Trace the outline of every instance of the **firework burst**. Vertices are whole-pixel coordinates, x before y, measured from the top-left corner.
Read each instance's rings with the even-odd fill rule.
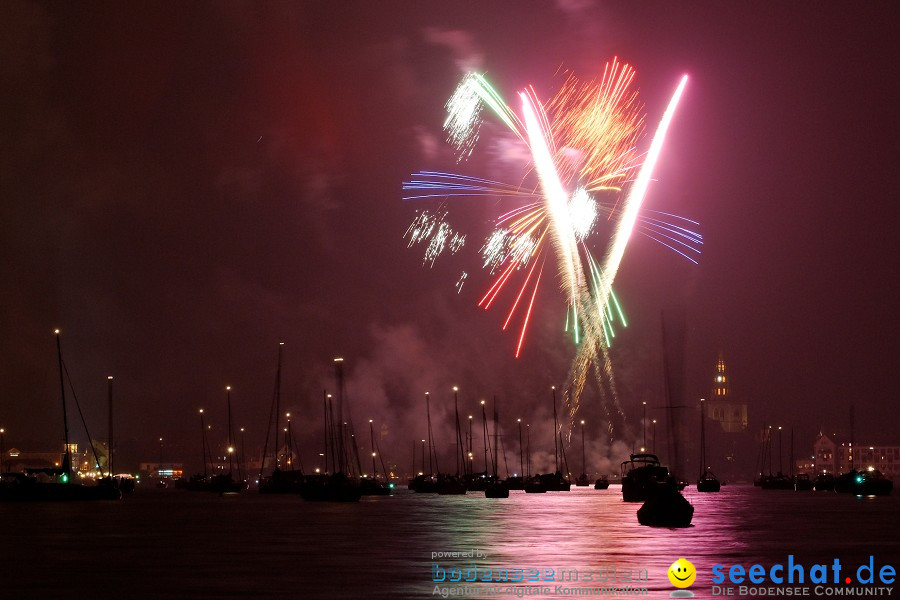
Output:
[[[463,175],[429,171],[417,172],[403,186],[405,200],[441,199],[438,213],[419,212],[406,234],[410,246],[427,242],[425,262],[432,264],[444,250],[459,251],[466,238],[449,228],[443,206],[450,198],[481,197],[510,203],[510,208],[497,217],[494,228],[480,249],[482,266],[493,278],[477,305],[489,310],[501,296],[510,298],[502,329],[519,324],[515,355],[520,356],[547,261],[556,266],[558,284],[567,304],[566,329],[579,347],[570,374],[567,397],[573,415],[588,373],[593,370],[599,379],[612,383],[608,351],[617,322],[625,325],[624,315],[611,287],[632,231],[636,231],[695,263],[703,238],[691,228],[697,223],[672,214],[642,210],[642,203],[668,127],[686,82],[683,78],[645,155],[637,150],[644,128],[644,116],[634,86],[635,70],[615,59],[607,64],[600,81],[584,82],[569,74],[554,95],[542,103],[533,87],[518,93],[521,111],[515,112],[481,74],[467,74],[446,104],[447,116],[443,127],[459,161],[469,158],[477,144],[485,115],[493,115],[528,149],[530,161],[519,185]],[[613,226],[603,260],[596,260],[588,245],[603,217]],[[465,272],[456,285],[458,292],[467,276]],[[511,286],[513,294],[503,294]]]

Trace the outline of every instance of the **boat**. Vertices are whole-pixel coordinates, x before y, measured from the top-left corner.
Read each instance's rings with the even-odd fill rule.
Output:
[[[624,502],[645,502],[661,488],[670,488],[677,492],[677,481],[670,475],[667,467],[661,465],[658,458],[655,454],[641,453],[639,454],[631,454],[629,461],[623,461],[620,466],[623,498]]]
[[[372,478],[362,478],[359,483],[362,496],[385,496],[393,494],[393,484],[376,480]]]
[[[374,431],[373,420],[370,418],[370,445],[372,457],[372,478],[365,477],[360,480],[361,495],[366,496],[378,496],[393,495],[394,484],[388,481],[388,474],[381,456],[381,452],[374,437]],[[383,481],[379,481],[375,461],[376,453],[381,459],[382,470],[384,477]]]
[[[414,477],[409,484],[412,491],[419,493],[437,493],[437,482],[435,476],[430,474],[421,474]]]
[[[813,487],[815,491],[834,491],[835,487],[835,479],[833,474],[828,473],[824,473],[816,476],[816,477],[813,483]]]
[[[850,493],[865,496],[882,496],[891,494],[893,486],[893,481],[888,479],[877,469],[870,466],[867,470],[861,471],[856,469],[851,455],[850,471],[834,478],[834,490],[839,493]],[[850,445],[852,449],[854,441],[854,405],[850,406]]]
[[[808,474],[803,473],[797,474],[794,478],[794,487],[795,491],[811,491],[813,488],[813,482],[810,478]]]
[[[280,418],[281,412],[280,401],[284,342],[279,342],[275,380],[275,385],[270,410],[260,467],[257,477],[257,489],[260,494],[299,494],[305,481],[304,473],[294,468],[294,460],[279,461],[279,455],[284,456],[289,452],[288,435],[282,428]],[[326,463],[325,470],[328,471],[328,447],[326,438],[325,456]],[[272,470],[268,475],[264,475],[268,459]],[[325,400],[326,428],[327,426],[327,400]],[[269,455],[270,439],[272,443],[272,453]],[[284,433],[284,444],[282,445],[281,433]]]
[[[546,493],[548,490],[540,475],[536,475],[529,478],[524,482],[523,488],[525,493]]]
[[[220,494],[231,494],[240,492],[247,487],[243,481],[235,481],[230,474],[225,473],[211,476],[196,474],[190,477],[184,488],[190,491],[199,491]]]
[[[594,490],[605,490],[609,488],[609,482],[608,478],[604,476],[596,480],[594,486]]]
[[[656,527],[681,528],[690,526],[695,508],[675,489],[671,486],[663,483],[657,483],[650,493],[648,498],[637,512],[638,520],[641,525]]]
[[[134,477],[129,474],[119,474],[112,476],[108,475],[97,479],[98,485],[109,485],[117,488],[124,494],[129,494],[134,492],[136,482]]]
[[[701,475],[697,482],[697,492],[719,492],[721,488],[721,483],[711,471],[708,470]]]
[[[520,462],[520,469],[519,473],[506,478],[507,487],[511,490],[524,490],[525,482],[526,478],[525,473],[526,472],[524,455],[525,447],[523,444],[522,431],[522,423],[521,419],[517,419],[518,429],[518,435]]]
[[[582,472],[575,480],[575,485],[579,487],[585,487],[589,485],[589,479],[586,473],[585,447],[584,432],[584,422],[582,419],[581,424],[581,435],[582,457]]]
[[[306,476],[301,488],[300,495],[305,501],[346,502],[358,502],[363,491],[357,474],[361,471],[350,410],[347,410],[345,421],[344,408],[343,358],[334,358],[338,396],[338,419],[328,418],[330,411],[326,412],[326,437],[332,439],[331,447],[336,451],[333,459],[334,473],[323,473]],[[350,459],[351,449],[356,458],[356,470],[352,472]],[[349,439],[344,435],[344,424],[349,424]]]
[[[229,472],[214,474],[209,474],[208,467],[214,463],[207,435],[208,430],[205,424],[203,408],[199,410],[201,426],[201,438],[204,467],[203,473],[192,475],[182,488],[189,491],[214,493],[222,495],[239,493],[248,487],[243,479],[235,479],[233,475],[233,461],[234,447],[232,443],[231,422],[231,415],[230,386],[226,386],[226,391],[228,422],[227,444],[226,449],[229,459]]]
[[[306,501],[353,502],[358,502],[362,494],[361,486],[342,472],[332,474],[312,475],[306,478],[300,492],[301,497]]]
[[[762,476],[760,487],[765,490],[794,490],[794,484],[793,479],[782,473],[779,472],[773,475]]]
[[[492,450],[492,474],[490,478],[486,478],[486,485],[484,489],[485,498],[508,498],[510,490],[509,486],[505,480],[501,480],[498,475],[499,452],[502,445],[500,435],[498,431],[499,423],[499,418],[497,408],[497,400],[495,395],[494,400],[494,442]],[[506,459],[504,447],[504,462]]]
[[[467,491],[467,487],[465,481],[460,477],[456,475],[450,475],[439,478],[436,487],[436,493],[439,495],[465,495]]]
[[[60,467],[47,469],[26,469],[26,473],[3,473],[0,479],[0,501],[25,502],[62,502],[73,501],[118,500],[122,498],[122,492],[112,478],[103,478],[94,485],[86,485],[72,480],[71,453],[65,391],[66,375],[61,350],[60,332],[57,328],[55,332],[64,431],[65,437],[65,452]],[[96,452],[93,453],[99,471],[100,467]],[[79,402],[74,398],[77,407]]]
[[[425,444],[426,440],[422,439],[422,472],[415,476],[410,483],[410,489],[417,493],[437,493],[438,489],[438,479],[443,480],[443,475],[439,474],[439,469],[436,452],[434,446],[433,431],[430,416],[430,392],[425,392],[426,406],[426,415],[428,435],[427,443],[428,451],[428,471],[425,470]]]
[[[705,403],[704,399],[700,400],[700,429],[701,433],[700,456],[701,473],[698,478],[697,487],[697,492],[719,492],[721,487],[721,483],[707,464],[706,457],[705,430],[705,411],[704,407]]]
[[[459,419],[457,388],[454,387],[455,413],[456,453],[457,467],[456,474],[438,478],[437,493],[440,495],[465,495],[467,491],[467,487],[464,475],[460,475],[460,465],[465,472],[466,466],[466,461],[464,455]]]
[[[893,481],[885,477],[879,470],[873,468],[865,471],[859,471],[854,469],[835,478],[834,483],[834,490],[839,493],[851,493],[856,495],[869,496],[883,496],[891,494],[893,486]]]
[[[261,476],[258,481],[258,492],[264,494],[274,494],[299,493],[305,480],[304,476],[300,471],[294,470],[283,470],[277,467],[267,476]]]
[[[509,490],[524,490],[525,478],[520,475],[514,475],[506,478],[505,482]]]
[[[104,481],[100,481],[95,485],[87,485],[71,482],[66,478],[61,476],[55,481],[46,480],[33,474],[13,473],[3,473],[0,479],[0,501],[17,502],[54,502],[108,500],[118,500],[122,498],[122,491],[117,487]]]
[[[505,481],[498,481],[489,485],[485,489],[485,498],[509,498],[510,489]]]
[[[568,469],[562,437],[558,420],[555,392],[555,386],[552,386],[553,413],[554,419],[554,454],[556,469],[554,473],[542,474],[538,476],[546,491],[562,491],[566,492],[570,491],[571,483],[569,479],[564,475],[563,468],[565,468],[568,474]]]

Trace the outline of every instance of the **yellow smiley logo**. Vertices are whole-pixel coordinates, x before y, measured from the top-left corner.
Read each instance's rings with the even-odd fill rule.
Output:
[[[680,588],[687,588],[695,581],[697,572],[692,563],[681,557],[671,565],[667,573],[669,579],[673,586]]]

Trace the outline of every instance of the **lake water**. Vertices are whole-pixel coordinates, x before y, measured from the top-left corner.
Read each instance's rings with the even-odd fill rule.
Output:
[[[748,486],[725,486],[720,494],[684,493],[696,509],[692,528],[660,529],[639,526],[635,514],[640,505],[623,503],[619,486],[604,491],[573,487],[571,492],[530,495],[514,490],[508,499],[485,499],[480,492],[462,496],[421,495],[401,489],[392,497],[367,497],[354,504],[306,503],[297,496],[266,496],[251,492],[226,497],[176,490],[139,490],[121,502],[0,505],[0,593],[6,598],[430,598],[441,592],[466,592],[465,586],[432,580],[472,566],[511,570],[543,569],[591,571],[595,580],[468,585],[478,594],[500,591],[495,597],[561,598],[576,595],[579,588],[645,588],[647,597],[667,598],[674,589],[666,575],[669,566],[681,556],[692,562],[699,575],[690,590],[699,598],[713,597],[711,570],[715,564],[740,565],[787,563],[789,553],[802,565],[831,564],[837,558],[850,576],[873,555],[876,571],[885,564],[900,568],[900,496],[863,498],[817,492],[766,491]],[[483,558],[434,558],[435,552],[469,552],[475,548],[487,555]],[[630,569],[633,580],[646,573],[642,581],[623,580]],[[555,588],[563,582],[563,595]]]

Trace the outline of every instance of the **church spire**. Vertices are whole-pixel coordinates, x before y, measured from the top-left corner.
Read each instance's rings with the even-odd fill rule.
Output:
[[[726,366],[721,351],[716,364],[716,373],[714,379],[713,396],[715,399],[722,400],[727,399],[728,396],[729,384]]]

